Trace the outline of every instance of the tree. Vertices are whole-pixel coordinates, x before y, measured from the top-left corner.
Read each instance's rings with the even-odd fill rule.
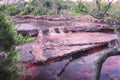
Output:
[[[120,24],[119,23],[120,21],[116,19],[112,19],[111,24],[113,27],[115,32],[118,37],[117,42],[117,46],[112,48],[108,49],[102,53],[101,54],[99,58],[95,63],[95,79],[93,80],[99,80],[102,66],[105,61],[106,61],[108,57],[120,55]]]
[[[100,19],[104,19],[105,15],[106,15],[108,10],[110,9],[111,5],[112,4],[114,0],[110,0],[112,1],[108,0],[107,1],[106,3],[101,2],[103,1],[101,0],[93,0],[94,4],[95,2],[95,7],[91,10],[90,11],[86,8],[89,8],[83,4],[81,0],[80,0],[79,5],[79,7],[78,7],[81,12],[84,12],[94,17],[95,18]]]
[[[112,24],[113,27],[115,32],[118,37],[117,41],[118,43],[117,42],[117,47],[112,48],[108,49],[102,53],[101,54],[94,64],[95,66],[95,70],[94,68],[95,72],[95,76],[94,80],[99,80],[102,67],[103,63],[108,59],[106,58],[113,56],[120,55],[120,24],[119,23],[120,21],[116,19],[112,19],[111,23],[112,22],[111,26]],[[101,5],[103,4],[102,1],[103,0],[95,0],[95,6],[96,4],[95,8],[92,8],[94,9],[90,12],[85,8],[87,8],[80,0],[79,5],[79,10],[82,12],[84,12],[94,17],[95,18],[100,19],[104,19],[105,15],[106,15],[108,10],[110,9],[111,5],[112,4],[114,0],[107,0],[107,4]]]

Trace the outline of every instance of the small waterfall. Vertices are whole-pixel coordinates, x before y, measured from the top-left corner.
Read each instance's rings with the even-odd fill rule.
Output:
[[[39,32],[38,36],[43,36],[42,30],[39,30]]]
[[[55,30],[53,29],[55,28],[49,28],[49,31],[50,35],[54,35],[57,34]]]
[[[60,27],[58,28],[60,33],[60,34],[64,34],[64,27]]]
[[[51,28],[43,30],[39,30],[39,32],[38,36],[49,35],[55,35],[64,34],[65,33],[64,30],[66,28],[62,27],[57,27],[55,28]]]

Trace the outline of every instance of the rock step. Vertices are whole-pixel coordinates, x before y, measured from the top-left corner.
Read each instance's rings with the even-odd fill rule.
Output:
[[[50,58],[54,58],[58,57],[67,56],[72,54],[72,52],[78,51],[85,50],[90,48],[92,50],[91,48],[96,48],[98,46],[105,44],[107,44],[108,47],[112,47],[116,45],[117,45],[117,43],[116,39],[117,39],[116,35],[112,34],[94,33],[82,33],[76,34],[77,33],[73,34],[68,34],[61,36],[62,35],[52,36],[47,36],[39,37],[34,41],[30,43],[25,44],[17,47],[20,48],[21,48],[20,54],[24,57],[20,60],[23,62],[28,62],[32,60],[32,61],[34,60],[41,61],[45,61],[49,59]],[[29,58],[28,56],[29,54]]]
[[[98,52],[107,48],[108,47],[108,43],[103,43],[105,44],[99,44],[92,47],[85,48],[80,50],[74,51],[70,53],[60,56],[48,58],[47,60],[43,61],[39,61],[35,60],[37,61],[28,62],[26,63],[32,64],[36,66],[42,66],[50,63],[51,62],[52,63],[62,61],[66,59],[67,60],[68,59],[72,60],[77,59],[81,57],[86,56],[92,54],[93,54],[98,51]]]
[[[38,60],[26,61],[28,62],[24,61],[26,62],[22,61],[21,63],[28,63],[29,65],[33,65],[32,64],[36,66],[42,66],[47,64],[61,61],[70,59],[71,60],[77,59],[81,57],[96,53],[100,51],[104,50],[108,48],[112,48],[117,46],[116,41],[117,40],[111,40],[110,42],[96,43],[96,45],[84,48],[81,49],[76,51],[73,51],[69,53],[67,53],[61,56],[51,57],[45,60]]]
[[[32,29],[34,30],[20,30],[19,29],[18,34],[22,34],[24,36],[30,35],[31,36],[38,36],[39,32],[37,29]]]
[[[18,33],[23,35],[24,36],[28,35],[35,36],[40,36],[49,35],[53,35],[67,33],[71,33],[86,32],[100,32],[109,33],[113,33],[114,31],[114,29],[113,28],[105,27],[89,27],[83,26],[85,27],[79,27],[71,28],[63,26],[59,27],[54,27],[41,30],[42,29],[38,29],[38,27],[36,28],[32,28],[30,29],[29,27],[31,26],[33,25],[22,24],[24,25],[19,27],[25,27],[23,28],[19,29],[18,28]],[[27,29],[26,26],[27,27],[28,27],[28,29]],[[26,28],[26,29],[25,30],[24,28]],[[33,27],[35,27],[34,25]]]

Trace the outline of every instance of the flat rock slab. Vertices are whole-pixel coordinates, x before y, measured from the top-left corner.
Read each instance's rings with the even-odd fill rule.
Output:
[[[20,64],[24,70],[24,74],[20,77],[20,80],[56,80],[57,75],[58,75],[68,61],[69,60],[64,60],[64,61],[52,63],[48,65],[43,66],[39,66],[31,65],[32,66],[24,64]]]
[[[39,37],[33,42],[22,45],[16,48],[21,48],[21,49],[20,53],[23,57],[21,61],[27,61],[25,62],[32,60],[45,61],[49,59],[49,58],[53,58],[62,56],[69,55],[73,52],[76,51],[84,50],[90,48],[94,48],[100,45],[97,45],[105,42],[109,42],[116,39],[118,37],[114,34],[110,34],[100,33],[76,33],[74,34],[68,34],[52,36],[47,36]],[[28,53],[30,57],[31,55],[31,57],[32,58],[28,57]]]
[[[105,33],[93,32],[95,33],[91,32],[82,32],[78,33],[74,33],[66,34],[62,36],[54,36],[56,37],[52,36],[52,37],[56,38],[58,40],[63,44],[67,45],[72,44],[81,44],[94,43],[92,44],[97,43],[104,42],[108,42],[112,40],[117,39],[117,36],[114,34],[109,34]]]
[[[65,70],[59,77],[60,80],[94,80],[94,67],[93,69],[94,65],[94,60],[93,60],[95,56],[94,57],[90,55],[88,56],[90,57],[86,56],[88,57],[83,57],[73,61],[70,63],[69,64],[65,69]]]
[[[61,21],[62,20],[58,21],[53,21],[45,20],[41,20],[37,19],[39,20],[33,19],[26,19],[24,20],[23,21],[23,22],[17,24],[16,26],[18,29],[19,30],[23,29],[26,30],[36,29],[45,30],[51,28],[57,27],[57,28],[61,27],[65,27],[68,31],[66,32],[104,32],[111,33],[109,32],[113,33],[114,31],[113,27],[110,26],[110,25],[103,23],[88,22],[83,22],[75,20],[71,21],[72,20],[63,21],[65,20]]]
[[[38,29],[38,27],[33,25],[32,23],[27,24],[29,23],[23,23],[21,24],[17,24],[16,27],[18,31],[21,30],[29,30]]]
[[[94,80],[94,63],[99,56],[99,52],[97,55],[95,54],[84,57],[82,57],[78,59],[71,62],[65,69],[65,70],[59,78],[61,80]],[[110,78],[114,78],[116,80],[120,80],[120,75],[119,77],[120,71],[120,67],[119,69],[120,63],[119,64],[120,60],[120,56],[114,56],[109,58],[108,58],[104,64],[103,65],[101,74],[100,79],[101,80],[110,80]]]
[[[31,80],[94,80],[94,66],[95,68],[94,62],[99,59],[100,56],[102,52],[104,52],[104,50],[99,52],[96,53],[98,54],[93,54],[88,56],[82,57],[78,59],[74,60],[70,62],[69,61],[70,60],[65,60],[58,62],[54,62],[54,63],[52,62],[46,65],[42,66],[31,65],[27,65],[25,64],[21,66],[25,69],[24,70],[25,75],[22,76],[22,80],[28,80],[28,79]],[[120,78],[119,74],[120,72],[120,67],[119,69],[120,63],[119,64],[120,60],[120,56],[114,56],[109,58],[108,58],[104,64],[103,64],[100,80],[110,80],[111,76],[112,77],[116,80],[119,80]],[[58,77],[57,78],[58,74],[63,70],[62,74]],[[69,62],[69,63],[65,68],[65,65]],[[23,78],[24,76],[24,79]]]
[[[38,27],[37,27],[32,24],[27,24],[23,23],[25,24],[17,24],[16,27],[17,31],[18,29],[18,34],[22,34],[24,36],[30,35],[33,36],[37,36],[39,33]]]
[[[83,33],[83,31],[86,32],[114,32],[114,31],[113,27],[109,25],[104,23],[100,24],[100,23],[86,22],[72,22],[71,26],[67,28],[70,29],[68,30],[75,32],[75,31],[78,32],[82,31]]]
[[[120,80],[120,74],[119,76],[120,72],[120,56],[111,56],[113,57],[109,57],[105,62],[103,65],[102,69],[101,74],[100,80],[110,80],[110,78],[114,78],[116,80]]]

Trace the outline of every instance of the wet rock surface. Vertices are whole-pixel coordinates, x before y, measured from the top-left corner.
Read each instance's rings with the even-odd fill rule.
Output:
[[[37,36],[39,33],[37,29],[32,29],[34,30],[20,30],[19,29],[18,34],[22,34],[24,36],[30,35],[33,36]]]
[[[34,17],[30,16],[23,16],[25,17],[16,16],[19,18],[13,18],[18,21],[16,22],[22,25],[20,27],[16,26],[18,30],[18,31],[23,30],[28,33],[23,33],[29,35],[30,33],[26,31],[30,30],[29,31],[36,29],[37,34],[35,35],[37,36],[35,41],[22,45],[16,47],[17,49],[21,48],[20,54],[22,55],[22,59],[18,62],[22,67],[24,71],[20,80],[71,80],[94,80],[95,76],[95,61],[99,59],[105,50],[113,48],[117,46],[117,37],[114,33],[114,31],[112,27],[104,23],[100,24],[101,23],[95,23],[96,20],[90,18],[90,22],[86,21],[82,21],[81,19],[77,18],[76,19],[72,18],[47,17],[43,16]],[[115,58],[119,61],[117,57],[114,57],[114,59],[112,58],[108,59],[108,62],[104,64],[101,75],[100,80],[109,80],[112,75],[116,75],[114,76],[118,79],[120,79],[117,75],[120,71],[116,72],[115,68],[113,68],[115,66],[110,66],[109,65],[113,63],[118,70],[120,69],[116,66],[120,65],[117,62],[115,65],[114,62]],[[109,71],[108,70],[108,65],[109,67],[109,69],[113,70],[113,74],[111,71]],[[107,74],[105,71],[109,72]],[[105,75],[110,75],[109,77]]]
[[[27,79],[32,80],[56,80],[56,78],[57,76],[64,66],[68,61],[69,60],[64,60],[64,61],[52,63],[48,65],[42,66],[36,66],[32,65],[30,68],[30,65],[27,65],[21,64],[23,67],[24,71],[24,75],[21,75],[23,76],[19,79],[25,80],[29,80]]]
[[[117,74],[120,74],[120,66],[119,68],[120,64],[119,61],[120,63],[120,56],[112,56],[114,57],[109,57],[103,65],[102,69],[101,74],[100,80],[110,80],[110,78],[114,78],[115,80],[119,80],[120,78],[120,76]]]
[[[99,58],[100,53],[98,53],[96,54],[91,55],[84,57],[82,57],[76,60],[75,60],[68,65],[63,73],[59,78],[61,80],[94,80],[94,73],[95,75],[94,70],[94,66],[95,66],[94,62],[96,61],[96,58]],[[119,60],[120,56],[115,56],[113,57],[108,58],[104,64],[103,65],[101,75],[100,80],[110,80],[112,78],[116,79],[114,80],[119,80],[120,78],[118,74],[120,73],[120,68],[119,70],[120,63],[119,65],[120,58]]]
[[[102,52],[103,51],[101,51],[94,54],[88,56],[82,57],[81,57],[72,61],[67,60],[59,61],[61,62],[56,62],[52,61],[48,63],[49,64],[43,66],[29,65],[24,64],[23,66],[25,66],[22,68],[26,69],[24,71],[24,75],[22,76],[23,80],[29,80],[27,79],[34,80],[44,80],[42,79],[47,80],[94,80],[94,69],[95,65],[94,63],[100,56]],[[103,65],[102,71],[101,75],[100,80],[110,80],[111,77],[113,77],[118,80],[119,80],[119,76],[118,73],[120,73],[119,64],[120,66],[119,61],[120,61],[119,59],[120,57],[119,56],[116,56],[108,58],[106,62]],[[60,75],[59,75],[61,72],[62,70],[62,74]],[[66,65],[68,66],[65,66]]]
[[[31,24],[17,24],[16,27],[18,31],[18,34],[22,34],[24,36],[30,35],[33,36],[37,36],[39,33],[39,31],[37,27]]]
[[[77,34],[78,33],[74,34],[67,34],[54,36],[50,36],[38,37],[36,41],[20,46],[21,50],[22,49],[20,53],[22,54],[26,54],[26,52],[29,52],[30,55],[30,51],[32,55],[35,56],[35,60],[41,61],[45,61],[49,59],[50,58],[54,58],[63,56],[67,56],[71,55],[75,53],[74,51],[76,51],[81,52],[89,49],[93,49],[98,47],[102,47],[102,45],[105,46],[103,45],[108,45],[109,42],[115,40],[117,38],[116,35],[112,34],[98,33],[81,33]],[[84,52],[83,54],[85,54]]]
[[[51,30],[55,32],[56,33],[61,33],[61,31],[65,33],[69,33],[70,32],[74,33],[79,32],[98,32],[113,33],[114,31],[113,27],[107,24],[104,23],[100,24],[102,23],[98,23],[94,22],[97,20],[93,19],[94,20],[90,19],[89,21],[89,18],[87,22],[83,20],[83,22],[81,18],[79,19],[80,18],[75,18],[71,17],[70,19],[65,17],[51,17],[48,20],[49,17],[44,16],[39,16],[36,18],[33,16],[18,16],[14,17],[14,20],[18,22],[15,23],[21,24],[16,26],[18,30],[19,31],[24,30],[24,34],[26,34],[26,35],[31,33],[29,32],[28,34],[28,29],[30,31],[32,32],[33,29],[38,30],[38,33],[41,34],[45,35],[49,35]],[[46,18],[45,20],[44,18],[45,18]]]

